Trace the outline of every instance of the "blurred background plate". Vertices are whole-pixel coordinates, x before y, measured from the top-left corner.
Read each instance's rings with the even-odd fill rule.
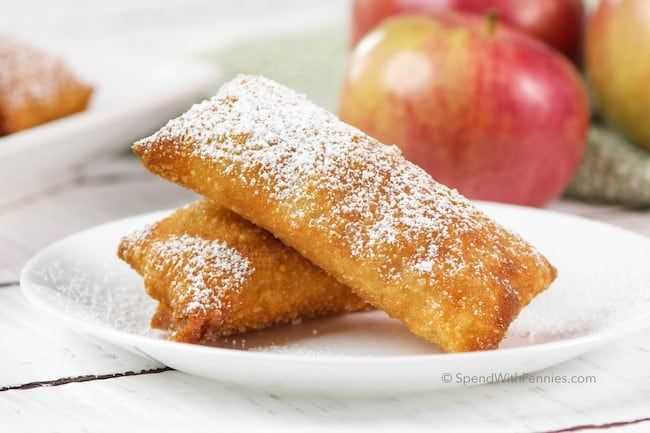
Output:
[[[192,60],[160,60],[139,56],[106,57],[92,53],[85,54],[77,53],[64,53],[64,58],[71,64],[78,75],[94,87],[94,93],[89,108],[84,112],[0,138],[0,205],[74,177],[75,173],[81,165],[102,156],[113,154],[125,149],[129,143],[158,129],[170,118],[184,111],[194,102],[208,95],[220,76],[218,68],[207,62]]]

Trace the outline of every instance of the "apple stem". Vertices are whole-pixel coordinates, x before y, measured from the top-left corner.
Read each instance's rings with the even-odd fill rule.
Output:
[[[497,24],[500,18],[499,14],[497,11],[493,10],[488,10],[486,13],[486,31],[488,35],[492,35]]]

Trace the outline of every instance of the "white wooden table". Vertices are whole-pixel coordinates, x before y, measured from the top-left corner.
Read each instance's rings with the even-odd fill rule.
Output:
[[[192,200],[192,194],[157,179],[143,171],[134,159],[124,157],[98,162],[81,170],[74,179],[0,207],[0,432],[44,431],[79,432],[110,432],[148,428],[160,431],[211,430],[234,432],[328,430],[376,431],[413,430],[496,432],[594,431],[610,428],[621,432],[650,431],[650,330],[628,338],[549,370],[542,374],[595,375],[597,383],[532,385],[508,383],[421,394],[386,393],[361,397],[271,391],[209,381],[183,374],[61,326],[28,306],[17,285],[18,272],[31,255],[54,240],[87,227],[134,214],[178,206]],[[280,27],[297,20],[304,23],[341,18],[347,8],[345,0],[330,1],[276,0],[272,6],[253,0],[203,2],[199,1],[157,0],[99,2],[30,0],[10,3],[0,1],[0,29],[39,42],[92,45],[101,50],[141,49],[164,55],[182,54],[212,46],[226,38],[225,33],[253,31],[272,15]],[[572,202],[556,202],[550,208],[606,221],[650,236],[650,212],[627,211],[611,206],[593,206]]]

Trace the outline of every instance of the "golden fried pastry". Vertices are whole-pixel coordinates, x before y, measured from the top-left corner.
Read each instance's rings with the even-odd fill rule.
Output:
[[[151,326],[173,331],[172,340],[194,343],[210,341],[218,337],[260,328],[297,319],[355,311],[369,307],[345,286],[339,283],[267,232],[219,205],[203,200],[184,207],[163,220],[122,240],[117,254],[143,276],[146,290],[159,304]]]
[[[217,201],[270,232],[343,283],[351,287],[359,297],[404,323],[411,331],[450,352],[496,348],[519,311],[554,280],[556,272],[546,259],[525,241],[495,223],[456,192],[434,181],[426,172],[406,160],[395,146],[386,146],[345,123],[288,88],[262,77],[240,76],[221,88],[216,96],[197,105],[150,137],[133,144],[135,152],[150,171]]]
[[[18,131],[81,111],[86,108],[92,93],[92,88],[78,80],[68,68],[62,59],[0,35],[0,136]]]

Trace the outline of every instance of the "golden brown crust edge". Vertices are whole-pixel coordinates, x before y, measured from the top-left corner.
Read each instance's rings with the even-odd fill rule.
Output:
[[[337,282],[265,231],[244,220],[237,215],[205,199],[181,209],[143,232],[123,239],[118,247],[118,255],[144,277],[146,291],[160,303],[152,319],[152,327],[172,330],[172,340],[193,343],[206,342],[224,336],[262,328],[296,319],[344,313],[368,308],[367,304],[351,293],[347,287]],[[198,270],[190,267],[193,259],[191,251],[171,251],[173,261],[165,256],[164,243],[171,237],[187,236],[204,241],[216,241],[233,248],[250,262],[252,273],[240,284],[228,284],[223,275],[216,275],[205,268],[211,264],[200,262],[199,269],[209,289],[221,293],[217,303],[214,299],[188,312],[188,304],[196,301],[186,296],[193,282],[191,272]]]

